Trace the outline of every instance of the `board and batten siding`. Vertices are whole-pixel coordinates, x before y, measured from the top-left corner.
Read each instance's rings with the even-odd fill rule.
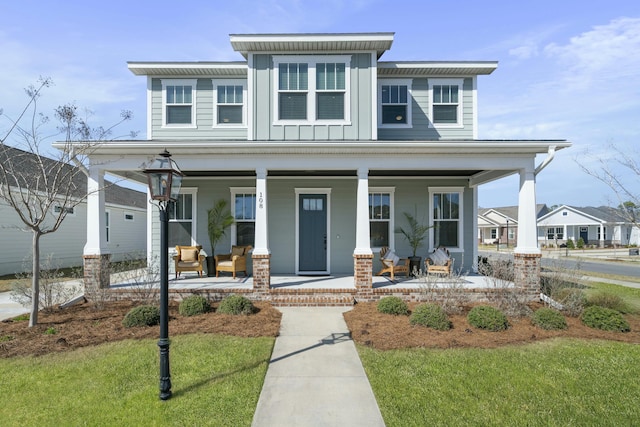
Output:
[[[195,102],[196,114],[196,127],[163,127],[162,110],[163,101],[162,96],[162,78],[153,78],[151,86],[151,113],[152,135],[150,139],[160,140],[164,139],[215,140],[247,140],[247,127],[214,127],[214,110],[213,85],[212,78],[197,78]],[[216,81],[224,79],[216,77]],[[237,81],[238,77],[233,79]]]

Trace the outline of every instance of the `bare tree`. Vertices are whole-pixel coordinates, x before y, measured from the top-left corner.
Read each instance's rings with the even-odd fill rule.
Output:
[[[40,287],[40,238],[44,235],[56,232],[66,218],[87,196],[87,181],[83,164],[91,150],[103,141],[109,138],[115,126],[131,119],[131,112],[123,111],[120,119],[115,125],[105,129],[101,127],[93,128],[87,124],[87,119],[80,116],[75,105],[71,104],[63,105],[56,108],[54,114],[60,125],[56,134],[48,136],[43,134],[49,121],[48,117],[38,112],[38,102],[43,90],[53,84],[49,78],[41,78],[36,86],[30,86],[25,91],[28,98],[27,104],[15,120],[7,117],[11,124],[0,140],[0,199],[13,208],[22,223],[21,229],[32,233],[32,270],[30,327],[37,325]],[[45,156],[45,140],[61,134],[65,136],[65,147],[57,152],[54,158]],[[79,140],[86,142],[81,149],[75,148],[70,142]],[[11,147],[5,143],[10,136],[19,148]]]
[[[628,222],[640,227],[640,217],[639,213],[640,201],[640,195],[638,187],[640,180],[640,153],[637,149],[631,150],[624,150],[615,145],[610,145],[608,150],[612,155],[609,157],[595,156],[591,156],[595,161],[597,167],[591,168],[584,166],[581,162],[577,162],[582,171],[604,183],[611,189],[615,199],[611,204],[617,208],[618,213],[624,217]]]

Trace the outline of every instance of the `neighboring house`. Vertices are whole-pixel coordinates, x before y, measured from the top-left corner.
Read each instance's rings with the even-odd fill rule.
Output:
[[[540,253],[536,231],[535,177],[559,149],[572,145],[564,140],[478,140],[478,79],[495,71],[497,61],[380,61],[381,56],[392,47],[394,33],[354,33],[346,34],[231,34],[231,47],[245,59],[237,62],[130,62],[127,67],[134,75],[146,77],[148,141],[109,141],[92,150],[89,188],[100,186],[105,173],[125,173],[144,183],[143,165],[166,148],[185,174],[181,195],[170,221],[170,244],[201,244],[208,252],[207,211],[217,199],[226,198],[237,221],[216,251],[229,252],[232,244],[253,244],[253,285],[258,299],[270,288],[271,274],[305,275],[352,274],[359,298],[370,299],[373,293],[371,279],[380,267],[377,255],[382,246],[389,246],[402,256],[411,255],[411,249],[397,228],[407,225],[403,213],[408,212],[432,226],[419,254],[424,256],[438,246],[447,246],[455,261],[455,270],[472,271],[477,259],[477,190],[480,185],[515,173],[520,175],[518,216],[519,234],[515,265],[531,283],[520,285],[536,287]],[[85,258],[98,261],[104,254],[100,193],[89,197],[89,231]],[[159,249],[159,228],[156,209],[149,208],[149,256]],[[100,263],[92,261],[93,279],[100,280]],[[536,155],[548,154],[547,160],[536,168]],[[415,46],[423,46],[423,40],[415,40]]]
[[[103,190],[105,201],[105,207],[103,211],[105,234],[105,248],[109,250],[113,261],[135,258],[144,258],[146,251],[146,233],[147,201],[146,194],[113,184],[108,184]],[[87,210],[86,201],[70,209],[58,231],[41,236],[40,242],[41,260],[45,261],[50,255],[52,267],[79,267],[83,265],[83,251],[86,243],[87,225]],[[0,275],[8,275],[31,270],[32,232],[24,231],[25,227],[15,210],[4,201],[0,199],[0,240],[4,243],[0,248]],[[79,189],[84,188],[85,196],[87,183],[85,174],[76,174],[73,184]],[[34,155],[15,148],[7,147],[4,155],[13,156]],[[43,158],[45,162],[54,162],[54,160]],[[61,209],[63,206],[54,206],[53,209]],[[66,165],[70,168],[75,168],[75,166]]]
[[[481,208],[478,211],[478,242],[481,244],[503,244],[511,246],[515,246],[517,242],[518,230],[518,206],[508,206],[509,207]],[[538,204],[536,207],[536,219],[549,212],[548,207],[544,204]]]
[[[538,241],[545,246],[564,244],[569,238],[576,244],[581,237],[586,245],[601,247],[616,245],[640,245],[640,228],[632,223],[617,209],[605,206],[597,207],[575,207],[563,205],[541,217],[538,222]]]

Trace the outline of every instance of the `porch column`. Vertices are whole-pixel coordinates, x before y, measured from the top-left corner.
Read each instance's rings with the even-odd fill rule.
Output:
[[[538,246],[537,239],[537,230],[536,207],[534,160],[532,157],[530,166],[524,169],[520,170],[520,181],[518,215],[518,236],[517,245],[514,251],[514,274],[515,272],[514,285],[534,299],[539,295],[540,283],[540,268],[541,252]]]
[[[108,288],[110,285],[110,252],[106,245],[106,217],[104,187],[104,171],[94,166],[89,168],[89,174],[87,182],[87,190],[88,192],[86,201],[87,207],[87,240],[83,252],[84,274],[84,287],[85,295],[90,299],[92,294],[103,288]]]
[[[270,252],[268,242],[267,193],[267,172],[266,168],[260,168],[256,170],[256,199],[255,234],[254,248],[252,253],[253,265],[253,290],[259,293],[267,293],[270,286]]]
[[[602,224],[598,226],[599,228],[599,237],[600,235],[599,244],[599,248],[604,248],[605,246],[605,226]]]
[[[356,289],[356,298],[361,301],[369,301],[373,299],[372,276],[372,272],[373,254],[370,247],[369,206],[368,175],[368,168],[358,168],[358,180],[356,200],[356,246],[354,252],[354,282]]]

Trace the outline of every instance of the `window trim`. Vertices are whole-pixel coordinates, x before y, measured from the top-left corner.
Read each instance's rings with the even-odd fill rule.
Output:
[[[110,237],[111,233],[111,210],[106,208],[105,213],[105,240],[108,245],[111,241]]]
[[[395,250],[395,206],[395,187],[369,187],[368,192],[368,197],[372,194],[389,194],[390,198],[390,210],[388,222],[389,228],[389,239],[388,246],[392,249],[390,250]],[[372,251],[379,252],[381,247],[371,247]],[[372,220],[369,216],[369,228]]]
[[[464,126],[463,120],[464,114],[463,115],[464,105],[464,92],[463,90],[464,78],[445,79],[434,78],[428,79],[429,117],[429,128],[463,128]],[[433,86],[437,85],[458,86],[457,121],[456,123],[434,123],[434,105]]]
[[[247,79],[225,79],[218,78],[212,79],[213,91],[213,128],[247,128]],[[242,86],[242,123],[232,123],[226,124],[222,123],[218,123],[218,111],[219,105],[230,105],[232,106],[240,104],[218,104],[218,86]]]
[[[443,193],[458,193],[459,197],[459,207],[458,230],[458,246],[454,247],[446,247],[450,251],[463,251],[464,247],[464,221],[465,217],[464,204],[464,193],[465,187],[430,187],[428,191],[429,195],[429,199],[428,203],[429,209],[429,253],[435,249],[435,241],[434,243],[435,235],[434,231],[435,229],[435,222],[433,216],[434,205],[433,204],[433,195]]]
[[[161,90],[162,104],[162,128],[197,128],[196,118],[197,92],[196,88],[197,86],[197,79],[161,79],[162,91]],[[166,90],[167,86],[191,86],[192,90],[191,113],[191,123],[187,124],[171,124],[167,123],[167,97]]]
[[[351,125],[351,93],[350,88],[351,66],[351,55],[273,55],[273,125]],[[279,117],[279,96],[280,92],[279,85],[279,65],[285,63],[306,63],[308,66],[308,84],[306,92],[307,96],[307,120],[281,120]],[[316,103],[317,101],[317,93],[336,92],[341,92],[344,90],[318,90],[316,80],[316,65],[319,63],[345,63],[344,115],[344,119],[317,119]]]
[[[197,197],[198,187],[181,187],[179,195],[188,194],[192,194],[192,207],[191,230],[191,246],[196,245],[197,219]],[[169,247],[169,252],[175,252],[175,247]],[[176,222],[179,220],[171,219],[169,216],[168,221],[171,222]]]
[[[232,246],[237,244],[237,220],[235,220],[235,199],[236,195],[243,194],[252,194],[256,195],[256,187],[230,187],[231,199],[231,205],[230,212],[234,219],[234,223],[232,225],[230,229],[231,230],[230,237]],[[243,220],[240,222],[253,222],[255,225],[256,219],[255,217],[258,212],[254,211],[254,216],[253,220]],[[255,205],[254,209],[258,207]],[[256,204],[257,202],[257,196],[256,197]]]
[[[412,87],[413,79],[378,79],[378,103],[377,107],[378,111],[378,128],[412,128],[412,106],[413,100]],[[407,123],[396,124],[390,123],[383,123],[382,87],[387,85],[396,86],[407,86],[407,109],[406,113],[407,117]],[[387,104],[390,105],[403,105],[401,104]]]

